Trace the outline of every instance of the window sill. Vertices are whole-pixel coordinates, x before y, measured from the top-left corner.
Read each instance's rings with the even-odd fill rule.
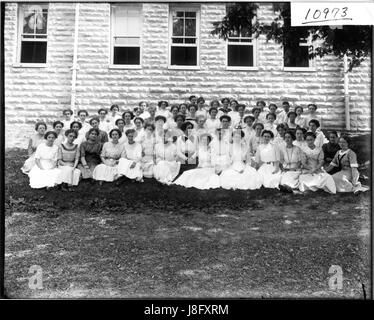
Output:
[[[175,70],[200,70],[200,66],[173,66],[175,65],[171,66],[169,64],[168,69]]]
[[[260,69],[257,67],[232,67],[228,66],[227,65],[226,70],[231,71],[257,71]]]
[[[140,65],[115,65],[111,64],[107,67],[110,69],[142,69],[142,66]]]
[[[45,68],[49,66],[45,63],[13,63],[12,66],[14,68]]]
[[[316,70],[316,68],[314,67],[283,67],[283,71],[298,72],[315,72]]]

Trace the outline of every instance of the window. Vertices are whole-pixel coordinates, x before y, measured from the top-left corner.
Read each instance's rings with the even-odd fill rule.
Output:
[[[111,63],[112,65],[137,66],[141,66],[141,37],[142,27],[141,6],[116,5],[112,5],[112,42]]]
[[[254,42],[251,36],[250,29],[242,28],[241,30],[236,32],[232,32],[228,38],[227,47],[227,67],[253,67],[255,59],[254,58],[255,55]]]
[[[175,8],[171,10],[170,21],[171,38],[170,51],[170,67],[176,66],[195,67],[199,65],[198,45],[199,41],[198,37],[199,31],[199,13],[198,9]]]
[[[19,9],[19,35],[18,56],[18,60],[20,63],[33,64],[45,64],[47,56],[47,32],[48,10],[48,4],[20,4]]]
[[[286,45],[283,45],[284,59],[284,68],[287,70],[305,70],[310,69],[313,65],[313,61],[309,57],[309,53],[312,48],[311,38],[305,32],[305,37],[301,37],[298,48],[296,49]]]

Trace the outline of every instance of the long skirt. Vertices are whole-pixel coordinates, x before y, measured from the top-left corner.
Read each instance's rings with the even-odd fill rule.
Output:
[[[130,179],[139,181],[143,179],[143,174],[140,163],[136,163],[136,164],[134,168],[130,168],[134,161],[123,158],[120,158],[118,165],[118,175],[120,176],[124,176]]]
[[[82,179],[88,179],[93,178],[93,172],[95,168],[98,165],[95,163],[87,163],[89,167],[90,168],[86,168],[81,164],[79,164],[77,168],[80,170],[82,175]]]
[[[35,151],[25,162],[21,169],[21,170],[24,174],[28,174],[30,171],[35,165]]]
[[[146,178],[152,178],[153,176],[153,171],[154,165],[153,156],[149,158],[145,157],[144,156],[141,163],[141,167],[143,172],[143,176]]]
[[[221,172],[226,169],[230,166],[230,159],[228,155],[224,155],[218,156],[220,155],[214,155],[215,159],[212,159],[212,163],[214,160],[214,164],[217,172]]]
[[[66,183],[70,185],[74,185],[74,186],[78,185],[80,177],[81,171],[78,169],[77,168],[73,169],[73,167],[69,166],[61,166],[59,167],[60,171],[60,174],[58,178],[58,182],[61,183]]]
[[[328,173],[320,172],[322,173],[306,174],[301,174],[299,177],[299,190],[303,192],[307,190],[316,191],[319,189],[321,189],[327,192],[334,194],[336,193],[336,186],[334,180],[331,175],[327,174]]]
[[[60,183],[59,180],[60,173],[61,171],[57,168],[41,170],[37,165],[33,165],[35,166],[30,170],[29,174],[30,182],[30,187],[33,188],[37,189],[47,187],[53,187]]]
[[[96,166],[93,172],[93,179],[96,180],[101,181],[112,182],[118,178],[118,167],[117,165],[113,166],[110,166],[102,163]]]
[[[219,176],[215,172],[215,168],[197,168],[191,170],[185,171],[178,179],[174,181],[174,184],[182,186],[189,188],[193,187],[199,189],[205,190],[206,189],[212,189],[220,187],[220,180]]]
[[[223,171],[220,176],[220,183],[222,188],[228,189],[252,190],[261,188],[262,182],[261,178],[257,171],[252,167],[248,165],[247,166],[243,165],[242,166],[232,165],[231,167]]]
[[[366,186],[362,186],[360,182],[359,181],[357,186],[353,186],[352,181],[352,173],[351,169],[344,169],[332,175],[332,177],[335,183],[337,192],[347,192],[366,191],[370,189]]]
[[[299,177],[301,173],[300,171],[285,171],[287,172],[283,172],[281,176],[280,185],[286,186],[292,189],[298,189],[299,187]]]
[[[279,184],[281,179],[281,173],[280,169],[277,173],[274,174],[273,171],[275,170],[275,166],[272,164],[262,164],[260,168],[258,169],[258,173],[260,176],[261,181],[262,185],[266,188],[279,188]]]
[[[166,184],[171,184],[178,174],[180,169],[180,162],[174,161],[170,161],[160,160],[154,167],[153,173],[155,178],[156,179],[160,182]]]

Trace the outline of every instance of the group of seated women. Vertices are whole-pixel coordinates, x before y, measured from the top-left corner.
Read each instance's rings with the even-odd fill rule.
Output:
[[[143,182],[145,178],[153,178],[163,184],[176,184],[187,188],[210,189],[218,188],[248,190],[258,189],[262,187],[283,189],[292,192],[314,191],[321,189],[329,193],[362,191],[359,176],[356,154],[349,148],[350,138],[331,131],[327,140],[320,127],[321,121],[315,113],[317,107],[310,103],[308,117],[302,117],[303,108],[298,106],[291,112],[289,102],[283,102],[281,112],[274,103],[266,108],[265,102],[259,101],[249,112],[247,106],[231,99],[213,100],[207,107],[204,98],[192,96],[189,103],[169,106],[167,101],[159,101],[157,109],[142,101],[134,110],[126,110],[119,115],[119,105],[112,105],[109,112],[103,108],[98,111],[98,117],[92,117],[87,123],[88,111],[80,110],[74,120],[72,110],[63,110],[64,119],[53,122],[53,130],[48,131],[46,122],[38,122],[35,126],[36,134],[30,138],[28,151],[29,157],[22,168],[23,172],[29,176],[31,188],[48,188],[59,186],[64,190],[70,190],[82,180],[98,181],[99,186],[106,182],[115,182],[119,186],[124,181]]]

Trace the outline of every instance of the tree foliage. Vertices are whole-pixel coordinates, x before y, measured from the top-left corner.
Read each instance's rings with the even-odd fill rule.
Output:
[[[229,5],[226,16],[220,21],[214,22],[212,34],[217,35],[225,40],[231,35],[239,33],[243,30],[249,29],[254,39],[265,34],[267,41],[272,40],[296,51],[299,49],[300,39],[310,37],[313,41],[313,45],[309,51],[309,57],[313,58],[317,56],[322,57],[329,54],[333,54],[341,58],[346,54],[349,59],[349,70],[359,65],[371,54],[372,38],[372,26],[353,26],[347,25],[340,28],[332,28],[329,26],[317,26],[291,27],[291,14],[290,3],[273,3],[273,10],[276,15],[271,23],[259,22],[257,15],[258,4],[251,2],[242,2]]]

